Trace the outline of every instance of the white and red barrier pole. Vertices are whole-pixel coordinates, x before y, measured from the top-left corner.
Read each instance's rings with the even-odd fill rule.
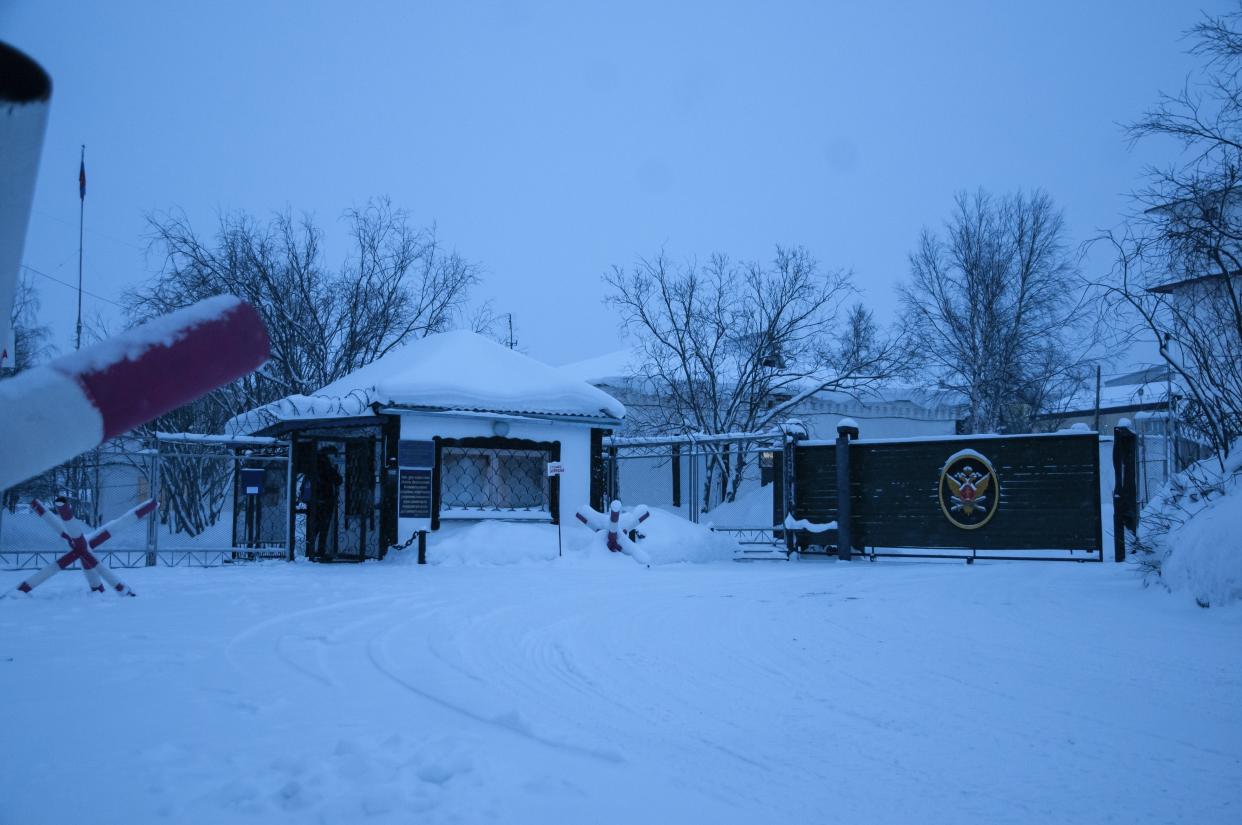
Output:
[[[152,321],[119,336],[0,383],[0,490],[6,489],[256,369],[268,358],[269,342],[261,320],[253,308],[232,296],[218,296]],[[6,349],[11,323],[11,307],[17,281],[51,97],[51,79],[30,57],[0,42],[0,350]],[[11,366],[12,352],[0,357],[0,366]]]
[[[14,352],[6,352],[11,330],[11,310],[29,219],[51,96],[51,80],[44,70],[26,54],[0,42],[0,367],[13,367]]]
[[[611,552],[621,552],[621,546],[618,540],[620,516],[621,514],[621,503],[618,499],[611,502],[609,524],[607,535],[606,545]]]
[[[255,309],[234,296],[217,296],[141,325],[114,338],[0,382],[0,468],[0,489],[12,486],[254,370],[268,358],[269,344],[265,328]]]
[[[649,517],[649,509],[644,505],[638,505],[628,513],[622,514],[622,503],[615,499],[611,504],[607,515],[599,512],[588,506],[581,507],[576,513],[578,520],[600,533],[605,533],[606,537],[605,544],[610,551],[625,553],[641,563],[649,565],[649,560],[645,552],[641,550],[635,542],[630,539],[628,534]]]
[[[107,566],[100,563],[91,550],[98,547],[120,531],[134,524],[156,509],[156,500],[148,500],[106,524],[87,538],[83,523],[76,518],[72,506],[65,499],[57,499],[55,514],[36,499],[31,502],[32,509],[69,544],[71,550],[17,586],[17,590],[29,594],[34,588],[62,570],[68,569],[76,562],[80,563],[92,592],[104,592],[104,580],[119,594],[131,596],[136,595],[127,585],[123,584]]]

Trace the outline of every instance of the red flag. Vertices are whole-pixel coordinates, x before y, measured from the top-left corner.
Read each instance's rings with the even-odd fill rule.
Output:
[[[86,189],[86,176],[84,162],[84,158],[83,158],[80,165],[79,181],[80,193],[80,199],[84,200]]]

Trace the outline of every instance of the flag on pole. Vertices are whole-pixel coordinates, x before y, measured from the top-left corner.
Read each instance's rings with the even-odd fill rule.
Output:
[[[84,163],[84,152],[80,165],[79,179],[80,199],[84,200],[86,189],[86,175]]]

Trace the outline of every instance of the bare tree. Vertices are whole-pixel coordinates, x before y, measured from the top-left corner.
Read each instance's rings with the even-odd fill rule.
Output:
[[[200,238],[183,214],[149,218],[153,247],[164,257],[161,271],[153,281],[124,295],[130,318],[136,322],[167,313],[213,295],[226,293],[241,296],[254,306],[266,325],[271,343],[272,358],[256,372],[142,428],[146,433],[159,430],[218,432],[229,418],[292,394],[310,394],[410,341],[452,326],[478,279],[476,266],[442,245],[433,226],[423,229],[412,228],[407,214],[382,198],[345,213],[351,244],[347,259],[338,270],[323,263],[322,232],[307,215],[297,220],[285,212],[264,223],[242,213],[222,217],[213,239]],[[219,515],[224,487],[215,475],[204,476],[188,462],[175,462],[187,476],[169,482],[186,490],[186,501],[162,510],[162,519],[172,514],[178,526],[194,533],[212,524]]]
[[[150,219],[154,245],[165,259],[160,275],[149,284],[125,295],[131,318],[140,320],[186,306],[211,295],[231,292],[253,303],[268,328],[273,358],[254,374],[213,395],[215,423],[292,393],[308,394],[381,357],[404,343],[450,327],[478,280],[476,266],[441,245],[434,228],[412,229],[407,214],[384,199],[344,214],[353,244],[348,259],[338,271],[329,270],[322,261],[322,231],[306,216],[298,220],[284,212],[265,224],[243,214],[224,216],[212,241],[201,240],[182,214]]]
[[[1137,319],[1121,331],[1154,336],[1184,398],[1178,413],[1205,436],[1223,461],[1242,429],[1242,179],[1242,10],[1219,17],[1207,17],[1189,32],[1194,44],[1190,52],[1204,59],[1203,66],[1176,95],[1162,95],[1155,106],[1127,130],[1132,141],[1164,136],[1179,141],[1185,149],[1179,161],[1166,169],[1148,169],[1147,186],[1136,195],[1136,207],[1124,230],[1105,235],[1117,255],[1111,279],[1103,284],[1108,319]]]
[[[828,390],[862,391],[891,375],[899,362],[896,343],[880,340],[870,315],[860,307],[852,309],[845,324],[837,323],[853,290],[848,272],[823,270],[805,249],[777,247],[772,263],[735,263],[723,254],[713,255],[705,265],[672,263],[663,252],[650,259],[641,259],[631,268],[614,267],[604,279],[612,291],[606,301],[619,311],[625,328],[637,335],[641,357],[641,379],[659,403],[636,408],[626,428],[654,434],[693,433],[720,434],[759,430],[772,425],[809,396]],[[732,500],[744,467],[744,457],[721,447],[710,451],[706,487],[720,483],[724,500]]]
[[[1053,400],[1081,382],[1087,345],[1075,339],[1081,307],[1075,261],[1066,249],[1064,220],[1049,196],[1041,191],[994,197],[981,190],[973,195],[958,194],[954,216],[946,223],[944,238],[925,228],[915,251],[910,254],[911,279],[899,288],[904,310],[904,324],[919,355],[930,368],[940,391],[962,399],[967,405],[967,428],[972,432],[1022,432],[1030,429],[1036,415],[1049,409]]]
[[[55,351],[50,342],[51,338],[50,328],[39,320],[40,301],[38,292],[27,272],[21,272],[16,284],[11,312],[11,324],[16,352],[10,354],[13,362],[5,368],[19,373],[52,355]]]

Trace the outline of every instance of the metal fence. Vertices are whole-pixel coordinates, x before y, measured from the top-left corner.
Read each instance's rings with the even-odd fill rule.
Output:
[[[780,429],[760,432],[709,436],[690,435],[669,437],[612,437],[604,439],[606,493],[609,500],[619,499],[628,504],[645,504],[709,526],[714,530],[733,533],[742,544],[774,545],[774,479],[775,455],[783,450],[785,435]]]
[[[1148,503],[1163,488],[1170,476],[1186,469],[1189,465],[1210,455],[1211,451],[1204,439],[1197,438],[1186,424],[1170,426],[1167,412],[1140,413],[1133,424],[1138,439],[1137,472],[1139,505]]]
[[[159,507],[152,516],[116,534],[94,552],[104,564],[118,568],[146,566],[206,566],[288,554],[290,521],[288,508],[289,462],[287,445],[274,439],[217,437],[186,434],[161,434],[147,443],[134,440],[110,443],[3,492],[0,510],[0,569],[19,570],[41,568],[67,551],[66,541],[51,531],[30,506],[32,498],[48,502],[61,494],[72,501],[76,514],[89,528],[99,527],[149,498],[157,498]]]

